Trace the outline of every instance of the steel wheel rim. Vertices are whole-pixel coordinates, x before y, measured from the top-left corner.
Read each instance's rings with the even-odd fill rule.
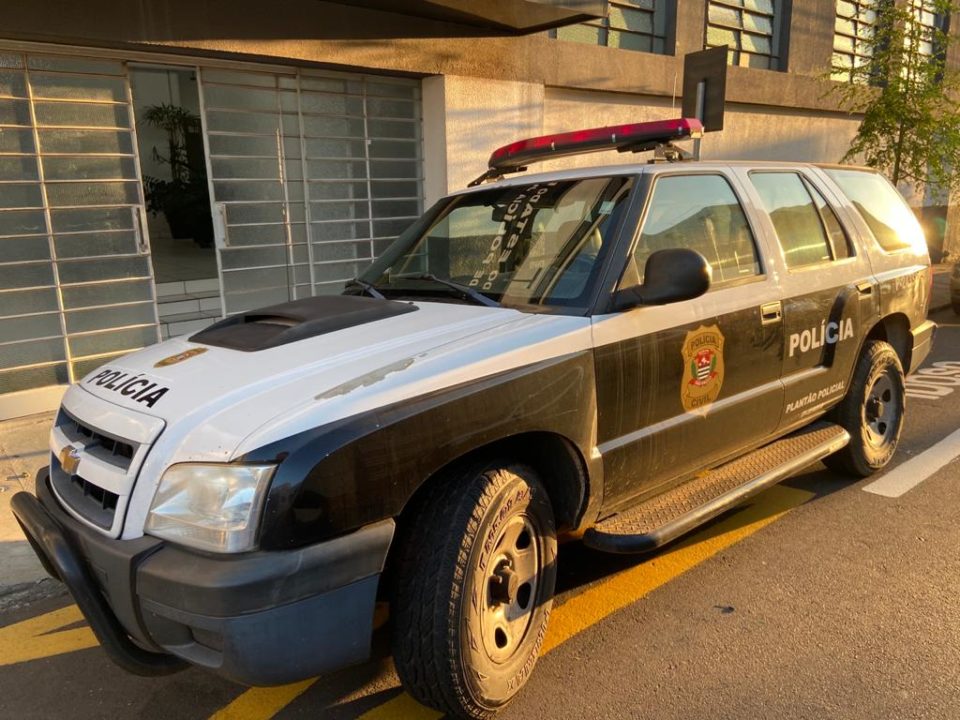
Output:
[[[885,372],[876,379],[869,389],[863,411],[863,420],[868,442],[875,447],[880,447],[890,442],[896,434],[900,412],[900,397],[896,392],[895,385],[889,373]]]
[[[491,661],[501,664],[510,661],[522,645],[531,627],[540,583],[540,564],[541,550],[537,541],[538,535],[531,518],[525,515],[517,515],[505,523],[495,544],[483,576],[482,605],[480,609],[480,622],[483,647]]]

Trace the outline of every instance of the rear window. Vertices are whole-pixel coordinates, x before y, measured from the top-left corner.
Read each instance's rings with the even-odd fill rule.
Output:
[[[868,171],[832,168],[824,170],[840,187],[848,198],[857,209],[872,232],[878,243],[884,250],[891,252],[911,247],[919,249],[926,247],[923,232],[914,214],[897,190],[882,176]]]

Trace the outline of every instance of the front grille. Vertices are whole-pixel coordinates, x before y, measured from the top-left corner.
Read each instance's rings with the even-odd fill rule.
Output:
[[[86,452],[100,459],[124,469],[128,469],[135,453],[135,446],[123,440],[107,436],[77,420],[61,409],[57,422],[58,426],[70,441],[82,443]]]
[[[108,529],[112,528],[119,497],[117,494],[108,491],[77,475],[71,475],[64,471],[58,459],[53,457],[51,466],[50,479],[61,500],[83,517],[101,528]]]
[[[96,479],[68,472],[63,468],[61,459],[55,452],[51,460],[50,480],[61,501],[83,518],[105,530],[112,530],[121,496],[98,485]],[[56,421],[56,427],[73,446],[81,448],[81,453],[97,459],[124,473],[128,472],[140,445],[109,435],[77,419],[61,409]]]
[[[54,465],[51,469],[51,479],[61,499],[83,517],[102,528],[108,529],[112,527],[119,498],[118,495],[102,488],[77,475],[69,475],[60,466],[59,461],[54,461]]]

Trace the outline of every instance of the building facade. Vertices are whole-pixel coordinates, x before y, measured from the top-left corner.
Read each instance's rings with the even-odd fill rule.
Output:
[[[292,0],[272,4],[249,0],[36,1],[7,3],[0,35],[0,419],[54,408],[65,386],[111,358],[170,336],[192,332],[225,314],[341,289],[429,204],[483,172],[491,149],[521,137],[602,125],[678,116],[684,53],[727,44],[729,64],[725,129],[703,139],[702,157],[837,162],[859,126],[828,93],[830,64],[859,61],[856,39],[871,0],[642,0],[486,3],[480,0],[335,2]],[[630,156],[586,157],[584,163],[631,161]]]

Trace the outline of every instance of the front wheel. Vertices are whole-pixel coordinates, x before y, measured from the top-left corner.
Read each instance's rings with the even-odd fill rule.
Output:
[[[457,477],[439,478],[419,501],[402,532],[393,598],[393,652],[397,671],[406,690],[420,702],[457,718],[488,718],[512,699],[529,677],[542,646],[552,601],[556,572],[556,537],[553,513],[547,493],[533,471],[525,466],[495,466],[475,467]]]
[[[904,373],[898,355],[888,343],[881,341],[867,341],[859,358],[850,387],[845,397],[832,412],[832,419],[850,432],[851,440],[846,447],[824,460],[827,467],[860,477],[866,477],[886,466],[895,454],[902,428],[905,399]]]

